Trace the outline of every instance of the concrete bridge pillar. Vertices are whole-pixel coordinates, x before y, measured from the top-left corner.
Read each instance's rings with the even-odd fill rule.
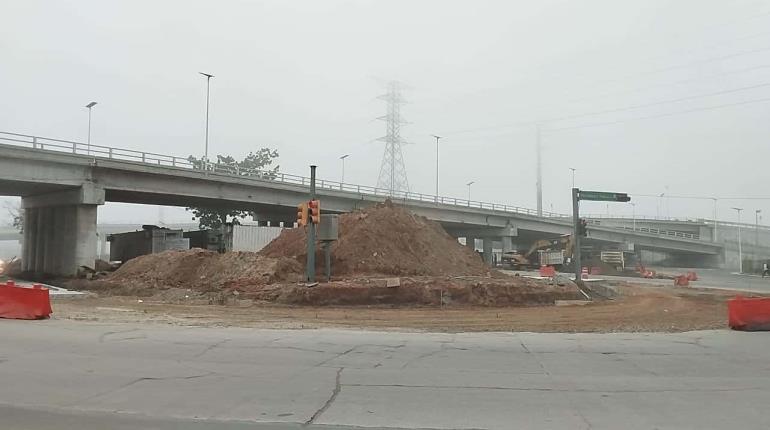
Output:
[[[489,265],[493,265],[493,254],[492,252],[493,248],[493,244],[494,238],[490,237],[484,237],[483,240],[483,258],[485,263]]]
[[[465,236],[465,246],[469,248],[471,251],[475,252],[475,237],[469,236]]]
[[[509,236],[505,236],[501,238],[502,246],[502,252],[504,253],[508,252],[513,251],[513,237]]]
[[[25,212],[25,219],[23,245],[23,270],[37,275],[70,276],[76,275],[80,266],[94,267],[97,256],[97,206],[104,203],[104,192],[92,186],[84,186],[80,188],[56,193],[23,197],[22,202]]]

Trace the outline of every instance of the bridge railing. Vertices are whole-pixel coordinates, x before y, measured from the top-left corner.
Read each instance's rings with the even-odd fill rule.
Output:
[[[267,170],[247,169],[231,164],[205,162],[151,152],[133,150],[79,142],[6,132],[0,132],[0,143],[19,145],[37,150],[52,151],[112,160],[135,162],[178,169],[201,170],[214,174],[248,178],[262,181],[267,180],[291,185],[310,186],[310,178],[303,176]],[[502,212],[538,216],[538,210],[504,204],[441,196],[398,190],[388,189],[321,179],[317,179],[316,187],[321,190],[349,192],[361,195],[379,196],[404,201],[414,201],[461,207],[484,209]],[[654,229],[636,228],[638,232],[690,239],[698,239],[698,235]],[[571,221],[571,216],[549,211],[542,211],[541,216],[567,222]],[[629,227],[616,227],[622,229],[633,229]]]
[[[58,139],[4,132],[0,132],[0,142],[14,144],[40,150],[44,150],[116,160],[137,162],[166,167],[206,171],[211,173],[266,180],[295,185],[310,186],[310,177],[266,170],[244,169],[232,164],[214,163],[161,154]],[[330,190],[385,197],[395,199],[483,209],[538,216],[537,210],[510,205],[443,196],[438,196],[407,191],[388,189],[321,179],[317,179],[316,186],[322,190]],[[553,212],[543,211],[541,216],[557,218],[565,217],[565,215]]]

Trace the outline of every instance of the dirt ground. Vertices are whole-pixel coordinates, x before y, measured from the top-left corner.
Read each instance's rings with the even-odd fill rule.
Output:
[[[726,300],[736,294],[730,291],[689,288],[659,287],[626,284],[618,287],[622,295],[614,300],[595,302],[585,305],[534,307],[405,307],[396,308],[354,306],[348,307],[287,306],[274,304],[220,305],[199,305],[171,304],[130,297],[97,297],[58,300],[54,302],[54,318],[108,322],[150,322],[198,326],[225,326],[299,329],[304,328],[341,327],[366,329],[447,332],[480,331],[582,332],[677,332],[702,329],[726,328],[727,317]]]

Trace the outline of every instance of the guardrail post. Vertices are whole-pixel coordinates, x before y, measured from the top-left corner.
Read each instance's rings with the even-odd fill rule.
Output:
[[[75,154],[77,153],[76,146],[77,144],[73,142],[72,147],[72,153]]]
[[[172,157],[171,162],[172,160],[172,167],[176,167],[176,163],[175,162],[176,157]]]
[[[32,139],[33,149],[37,149],[37,137],[33,136]]]
[[[141,158],[143,163],[147,162],[146,161],[146,155],[143,151],[141,154],[142,154],[142,158]]]
[[[283,173],[281,173],[281,182],[285,182],[285,174]]]
[[[111,146],[108,151],[108,158],[113,158],[113,149]]]
[[[360,187],[360,185],[357,185],[357,191],[360,195],[361,190]]]

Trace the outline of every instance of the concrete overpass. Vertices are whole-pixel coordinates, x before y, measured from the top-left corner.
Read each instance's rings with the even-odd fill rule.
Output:
[[[231,207],[251,211],[260,222],[293,224],[298,203],[308,198],[309,178],[289,174],[240,170],[232,166],[210,164],[203,168],[197,168],[184,158],[66,141],[0,132],[0,194],[21,196],[26,213],[23,258],[25,271],[63,275],[73,274],[80,265],[93,266],[96,249],[96,207],[108,201],[175,206]],[[491,251],[493,241],[501,242],[504,249],[547,235],[571,233],[571,224],[559,214],[546,213],[540,218],[534,210],[505,205],[405,192],[397,192],[371,187],[320,180],[317,183],[323,211],[341,213],[358,209],[389,198],[416,213],[440,222],[450,234],[460,237],[483,239],[484,249]],[[636,249],[647,249],[712,258],[721,254],[722,245],[690,238],[667,236],[596,225],[590,229],[589,238],[598,242],[621,243]]]

